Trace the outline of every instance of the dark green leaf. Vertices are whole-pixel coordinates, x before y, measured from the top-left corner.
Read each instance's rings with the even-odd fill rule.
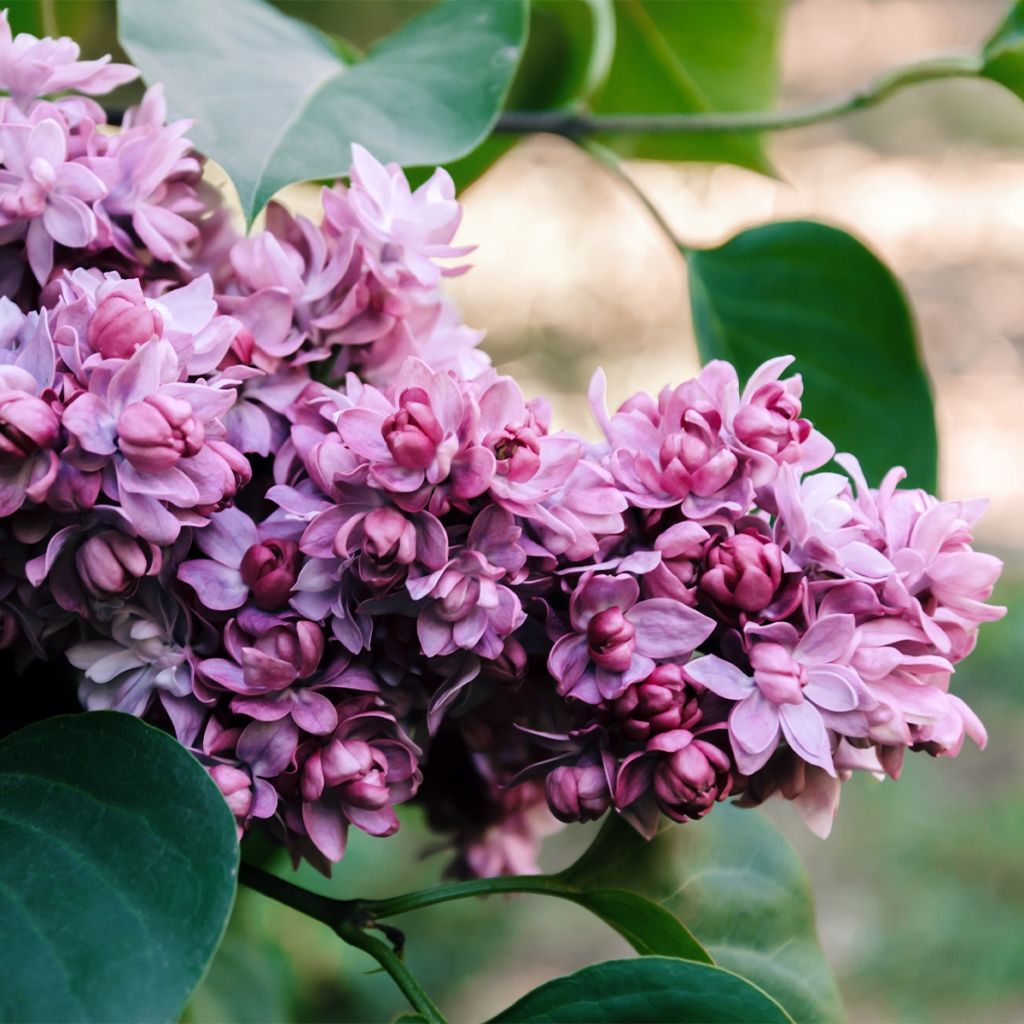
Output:
[[[1024,3],[1018,2],[1013,4],[1000,26],[984,46],[981,74],[1001,84],[1016,94],[1019,98],[1024,99]]]
[[[690,0],[676,4],[646,0],[616,0],[616,49],[611,70],[593,105],[596,113],[694,113],[716,111],[763,110],[774,102],[778,77],[776,48],[785,7],[783,0]],[[622,135],[603,140],[622,156],[667,160],[728,162],[770,174],[771,167],[758,136],[747,133],[731,135]]]
[[[679,825],[664,823],[653,840],[646,841],[619,818],[610,818],[589,850],[563,876],[577,887],[630,886],[684,920],[718,965],[729,968],[763,988],[798,1022],[834,1022],[843,1018],[842,1006],[836,985],[818,946],[812,893],[799,859],[766,818],[758,812],[722,805],[698,823]]]
[[[674,1024],[784,1024],[791,1021],[781,1007],[764,992],[735,974],[713,966],[664,957],[647,957],[601,963],[540,986],[493,1019],[493,1024],[541,1024],[547,1022],[592,1024],[651,1024],[658,1021]]]
[[[935,491],[937,471],[937,443],[932,401],[905,296],[892,274],[864,245],[842,230],[814,222],[777,222],[742,232],[717,249],[688,251],[691,303],[699,351],[704,360],[720,358],[733,362],[743,379],[766,359],[791,353],[804,380],[804,411],[841,451],[851,452],[860,459],[869,481],[876,484],[890,466],[905,465],[911,484]]]
[[[171,737],[127,715],[111,712],[52,718],[17,732],[0,743],[0,865],[0,1019],[23,1021],[175,1021],[205,971],[223,933],[235,894],[238,854],[233,818],[218,790],[195,759]]]
[[[223,0],[203,4],[182,0],[119,0],[119,30],[122,43],[148,81],[163,81],[172,113],[198,120],[190,134],[199,148],[223,165],[236,183],[245,215],[251,219],[275,192],[292,182],[335,177],[348,171],[351,143],[361,143],[380,160],[409,165],[433,165],[467,154],[486,136],[499,113],[521,54],[526,21],[524,0],[447,0],[411,21],[373,47],[364,62],[343,65],[332,42],[315,29],[286,17],[260,0]]]

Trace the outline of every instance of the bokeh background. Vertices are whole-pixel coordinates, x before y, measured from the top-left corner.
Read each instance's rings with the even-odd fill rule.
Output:
[[[771,219],[814,216],[858,234],[891,266],[909,293],[937,402],[945,497],[992,497],[977,541],[1007,561],[997,598],[1011,609],[1005,621],[983,628],[978,651],[958,672],[956,685],[989,725],[990,745],[984,755],[968,747],[957,762],[911,757],[899,784],[857,778],[846,787],[834,834],[825,844],[809,835],[786,806],[768,810],[803,856],[815,884],[822,941],[843,989],[851,1021],[1024,1021],[1024,344],[1024,106],[994,85],[953,80],[907,90],[883,106],[824,126],[777,134],[769,143],[779,180],[733,168],[632,162],[627,168],[686,244],[716,244],[742,228]],[[684,264],[630,192],[564,140],[539,136],[522,143],[466,192],[462,241],[479,244],[472,272],[451,285],[469,323],[488,327],[487,347],[500,368],[517,376],[527,392],[551,395],[559,425],[591,433],[583,393],[596,364],[608,370],[612,400],[688,376],[697,369]],[[455,1021],[482,1020],[543,980],[628,950],[607,929],[572,906],[531,896],[438,907],[399,922],[409,931],[408,963]],[[372,963],[314,923],[243,890],[225,945],[187,1015],[191,1022],[391,1020],[403,1005],[387,978],[366,974]],[[944,51],[975,48],[1005,13],[1004,0],[795,0],[789,5],[782,47],[782,106],[850,90],[875,72]],[[306,872],[302,883],[343,896],[392,894],[436,881],[444,862],[412,812],[402,842],[381,843],[358,835],[332,883]],[[394,18],[394,2],[283,3],[360,41],[370,39]],[[109,5],[62,3],[55,5],[64,29],[83,37],[90,55],[109,49],[114,25]],[[576,828],[552,839],[544,857],[553,868],[566,863],[589,836]]]

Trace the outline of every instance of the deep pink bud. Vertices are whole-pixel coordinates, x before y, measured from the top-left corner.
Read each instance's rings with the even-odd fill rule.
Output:
[[[0,465],[13,465],[21,462],[42,448],[54,448],[59,435],[60,421],[55,412],[41,399],[20,391],[8,391],[0,394]]]
[[[635,628],[627,619],[618,606],[614,606],[598,613],[591,618],[587,628],[587,636],[590,654],[596,664],[600,667],[612,672],[624,672],[630,665],[635,646]]]
[[[396,463],[403,468],[423,470],[430,466],[435,456],[438,445],[443,437],[443,432],[431,409],[427,393],[422,388],[409,388],[402,393],[398,410],[384,421],[382,435]]]
[[[83,586],[95,598],[104,599],[112,596],[127,597],[134,593],[141,578],[158,573],[161,566],[161,549],[142,540],[130,537],[115,530],[107,530],[88,538],[76,553],[76,566]]]
[[[712,542],[706,556],[706,567],[698,585],[710,598],[723,607],[734,607],[749,613],[762,612],[774,599],[783,578],[782,549],[752,528],[719,542]]]
[[[806,669],[792,658],[788,650],[779,644],[768,642],[757,642],[751,650],[749,656],[758,688],[766,698],[776,704],[798,704],[803,701],[802,688],[806,681]]]
[[[389,791],[384,773],[379,770],[372,770],[361,778],[352,781],[343,786],[342,795],[344,802],[365,810],[378,810],[386,806],[390,801]]]
[[[300,567],[300,556],[297,543],[289,540],[270,539],[264,543],[253,545],[246,552],[239,566],[243,582],[251,589],[256,605],[265,610],[273,610],[282,606],[287,600],[294,586]]]
[[[254,644],[255,649],[265,654],[294,666],[298,678],[306,678],[316,670],[323,655],[325,644],[322,630],[316,623],[305,620],[301,620],[291,625],[276,626],[262,635]]]
[[[615,714],[622,722],[623,731],[633,740],[644,742],[653,734],[679,729],[691,729],[702,718],[696,690],[684,680],[680,667],[674,663],[656,667],[645,680],[628,688],[614,703]]]
[[[87,339],[89,346],[106,358],[129,358],[141,344],[162,333],[163,326],[160,314],[148,308],[140,289],[135,295],[125,289],[112,292],[100,301],[88,326]]]
[[[558,766],[545,778],[545,790],[550,810],[560,821],[569,822],[596,820],[607,810],[611,799],[604,770],[598,763],[588,765]]]
[[[251,810],[253,798],[252,787],[252,781],[247,773],[232,766],[219,764],[209,768],[209,774],[220,790],[234,816],[241,819],[246,818]]]
[[[681,821],[699,818],[708,812],[716,801],[724,798],[731,790],[730,759],[724,752],[710,743],[696,738],[687,730],[678,730],[656,736],[648,745],[648,752],[661,754],[655,767],[653,780],[655,797],[663,812],[674,820]]]
[[[812,425],[808,420],[800,418],[799,377],[785,381],[771,381],[758,388],[749,401],[741,407],[734,418],[733,428],[738,440],[751,448],[776,458],[788,458],[784,451],[794,444],[792,452],[796,453],[812,432]]]
[[[204,429],[202,423],[196,419],[188,402],[160,394],[154,394],[139,402],[128,406],[118,418],[117,429],[120,450],[138,470],[158,473],[175,465],[180,458],[194,456],[204,444]]]
[[[492,661],[484,663],[483,670],[488,677],[505,684],[514,685],[522,682],[525,677],[528,660],[526,650],[520,642],[511,637],[505,639],[502,651],[498,658]]]

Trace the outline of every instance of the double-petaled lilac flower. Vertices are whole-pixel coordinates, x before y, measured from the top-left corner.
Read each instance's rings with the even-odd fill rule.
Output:
[[[7,10],[0,12],[0,89],[10,93],[15,102],[23,106],[36,97],[72,90],[91,95],[103,94],[138,77],[138,70],[128,65],[110,63],[109,55],[97,60],[79,61],[80,47],[69,37],[39,39],[26,32],[12,37]]]
[[[507,510],[491,505],[476,518],[463,545],[454,551],[450,560],[429,575],[409,578],[406,584],[410,596],[420,603],[417,615],[418,634],[423,651],[428,657],[451,654],[461,649],[475,652],[490,660],[501,655],[505,640],[526,621],[519,599],[502,581],[513,581],[527,557],[518,543],[521,531]]]
[[[640,589],[637,579],[626,575],[608,576],[586,573],[573,591],[570,603],[571,630],[557,640],[548,657],[548,667],[557,684],[558,693],[592,704],[621,697],[629,685],[650,676],[657,660],[686,659],[714,630],[714,621],[683,604],[662,597],[639,601]]]
[[[308,836],[317,851],[331,863],[342,859],[350,823],[373,836],[391,836],[400,826],[393,807],[415,795],[421,778],[419,763],[420,751],[389,712],[378,706],[372,696],[356,696],[336,706],[338,725],[329,735],[309,742],[298,749],[300,807],[290,808],[286,819],[293,828]]]
[[[171,543],[184,525],[205,525],[210,515],[232,499],[241,480],[248,479],[248,463],[220,439],[224,430],[218,419],[235,401],[233,389],[179,381],[178,355],[168,340],[156,338],[140,346],[129,360],[99,365],[86,372],[88,390],[77,393],[64,411],[64,424],[72,444],[65,455],[69,463],[83,473],[101,473],[106,500],[117,503],[140,536],[157,543]]]
[[[106,194],[107,189],[100,177],[90,168],[87,160],[70,158],[67,127],[61,118],[47,116],[43,107],[22,122],[9,121],[0,125],[0,152],[3,156],[0,171],[0,243],[24,237],[27,261],[38,283],[46,284],[54,263],[54,242],[75,249],[84,249],[97,239],[98,227],[93,205]]]
[[[746,632],[750,642],[749,656],[753,676],[715,655],[702,656],[686,665],[686,675],[720,696],[736,702],[730,714],[728,727],[737,769],[746,776],[752,774],[765,764],[783,738],[802,759],[834,774],[830,737],[822,712],[864,712],[876,704],[864,684],[848,664],[856,642],[856,625],[852,615],[834,614],[820,618],[801,636],[790,623],[777,623],[765,626],[747,625]]]

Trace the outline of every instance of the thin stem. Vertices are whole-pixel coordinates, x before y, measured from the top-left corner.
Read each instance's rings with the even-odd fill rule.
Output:
[[[576,139],[577,144],[587,151],[629,189],[642,204],[671,243],[677,246],[681,245],[673,230],[651,199],[632,178],[623,166],[621,161],[613,151],[591,139]]]
[[[58,37],[58,23],[55,0],[39,0],[40,4],[40,20],[41,26],[44,36],[53,37]]]
[[[358,900],[339,900],[313,893],[254,866],[244,863],[240,866],[239,881],[258,892],[329,926],[346,943],[365,952],[375,959],[392,978],[415,1010],[429,1024],[445,1024],[444,1016],[406,967],[399,954],[383,940],[369,933],[366,929],[378,927],[367,902]],[[381,927],[382,932],[398,944],[402,941],[401,934],[393,929]]]
[[[470,897],[503,893],[532,893],[565,897],[566,885],[555,877],[542,875],[523,875],[473,879],[416,891],[388,899],[364,901],[363,905],[374,918],[385,918],[446,902]]]
[[[886,74],[849,94],[831,100],[786,111],[636,114],[612,114],[594,115],[569,111],[508,111],[499,118],[494,131],[509,134],[522,134],[544,132],[578,139],[600,134],[714,134],[787,130],[811,125],[876,105],[907,86],[947,78],[978,77],[984,64],[979,55],[949,55],[916,63]]]

